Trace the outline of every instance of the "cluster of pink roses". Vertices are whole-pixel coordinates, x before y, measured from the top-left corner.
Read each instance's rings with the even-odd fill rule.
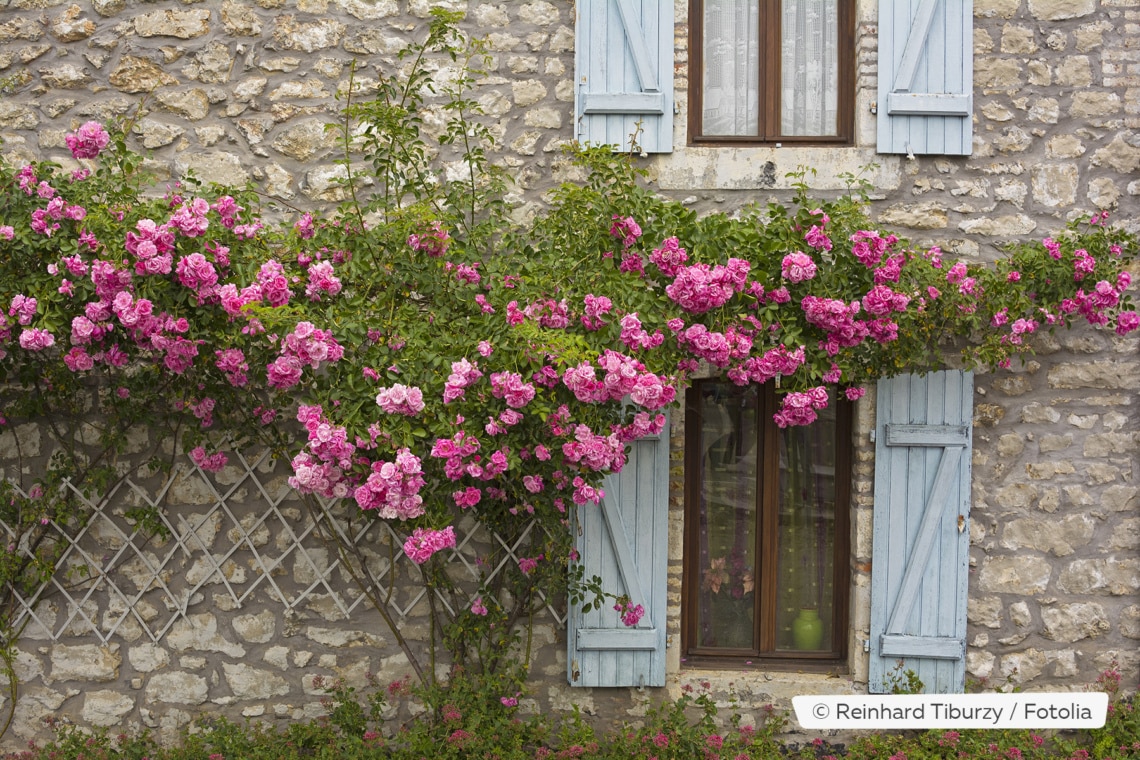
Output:
[[[681,267],[673,281],[665,289],[666,295],[685,311],[691,314],[702,314],[724,305],[735,293],[743,291],[751,266],[747,261],[731,257],[725,265],[710,266],[702,263]]]
[[[693,355],[709,362],[715,366],[723,368],[728,367],[731,362],[745,359],[749,356],[753,346],[752,337],[734,325],[730,325],[724,333],[709,330],[704,324],[692,324],[677,335],[678,343],[689,351]]]
[[[66,145],[76,159],[94,159],[110,144],[110,136],[99,122],[90,121],[83,124],[76,132],[67,134],[65,138]]]
[[[228,457],[225,452],[219,451],[212,454],[207,454],[203,446],[198,446],[191,450],[190,455],[191,460],[201,469],[208,472],[218,472],[225,467],[228,461]]]
[[[308,281],[305,292],[307,297],[313,301],[320,301],[323,293],[334,297],[342,291],[342,284],[339,278],[335,276],[333,264],[326,260],[316,262],[309,265],[306,272]]]
[[[790,282],[797,283],[812,279],[816,276],[817,267],[811,256],[799,251],[784,256],[782,261],[781,276]]]
[[[422,391],[420,388],[414,386],[410,387],[402,384],[396,384],[388,388],[381,388],[376,397],[376,402],[386,414],[400,414],[408,416],[414,416],[424,409],[425,404]]]
[[[465,358],[451,363],[451,372],[446,381],[443,396],[444,403],[449,403],[464,397],[466,388],[481,378],[483,374],[476,363],[472,363]]]
[[[624,625],[628,627],[635,627],[639,622],[645,613],[644,607],[640,604],[635,604],[627,597],[620,597],[616,602],[613,609],[618,612]]]
[[[422,471],[421,460],[406,448],[402,448],[396,452],[395,461],[372,461],[371,471],[366,480],[354,490],[353,496],[362,510],[375,510],[378,518],[406,520],[413,519],[424,513],[423,499],[420,493],[425,481]]]
[[[172,253],[175,247],[175,236],[171,225],[167,223],[161,225],[149,219],[143,219],[136,223],[136,231],[127,231],[125,246],[127,251],[136,257],[135,272],[140,275],[152,275],[167,274],[171,271]]]
[[[584,297],[583,313],[580,318],[587,330],[596,331],[600,329],[606,324],[601,318],[613,308],[612,300],[607,297],[589,294]]]
[[[353,467],[356,446],[348,440],[347,429],[334,424],[324,415],[322,407],[318,405],[300,405],[296,418],[306,428],[308,439],[305,448],[292,459],[293,475],[288,481],[290,486],[302,493],[315,493],[326,498],[344,498],[350,494],[350,485],[345,474]]]
[[[507,405],[515,409],[524,408],[535,396],[535,386],[524,381],[519,373],[503,372],[491,374],[492,395],[496,398],[504,399]]]
[[[456,537],[452,525],[440,530],[416,528],[403,545],[404,552],[415,564],[422,564],[438,551],[456,546]],[[481,614],[487,614],[484,606]]]
[[[629,395],[639,405],[651,410],[659,409],[671,403],[675,397],[676,389],[654,373],[648,372],[641,362],[607,348],[598,359],[598,368],[586,361],[565,370],[562,376],[562,382],[580,401],[588,403],[603,403],[609,401],[618,401]],[[597,379],[597,368],[606,372],[602,380]]]
[[[476,437],[467,435],[466,431],[460,430],[451,438],[441,438],[436,440],[430,453],[431,457],[445,460],[445,473],[450,480],[458,480],[467,472],[465,460],[476,455],[482,445]]]
[[[408,245],[414,250],[422,252],[432,257],[440,257],[445,253],[451,241],[449,234],[439,222],[433,222],[425,232],[418,234],[413,234],[408,237]]]
[[[821,386],[812,388],[805,392],[789,392],[783,397],[780,410],[772,417],[779,427],[784,427],[810,424],[817,419],[817,411],[828,406],[828,393],[826,388]]]
[[[307,366],[316,369],[324,362],[337,362],[344,356],[344,350],[330,332],[316,328],[311,322],[303,321],[298,323],[282,342],[280,356],[267,367],[268,382],[272,387],[282,390],[287,390],[300,382],[303,368]]]
[[[574,427],[574,440],[566,442],[562,445],[562,452],[565,460],[597,472],[620,471],[626,460],[624,445],[614,433],[604,436],[596,434],[586,425],[580,423]]]

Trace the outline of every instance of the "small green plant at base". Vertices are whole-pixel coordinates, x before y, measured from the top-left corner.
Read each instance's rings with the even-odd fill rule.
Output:
[[[925,685],[914,670],[908,668],[904,670],[905,664],[904,660],[899,660],[894,667],[885,676],[884,683],[887,693],[894,694],[922,694]]]

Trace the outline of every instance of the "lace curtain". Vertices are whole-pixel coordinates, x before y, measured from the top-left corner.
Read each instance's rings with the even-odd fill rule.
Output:
[[[813,136],[834,135],[837,129],[838,81],[838,0],[781,0],[781,22],[780,133],[785,136]],[[756,136],[760,134],[760,113],[759,92],[761,32],[760,25],[760,0],[705,0],[703,23],[703,135]]]

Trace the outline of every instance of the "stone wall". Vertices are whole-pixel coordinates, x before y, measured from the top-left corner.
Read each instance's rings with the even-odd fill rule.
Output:
[[[202,179],[256,183],[269,195],[295,205],[321,205],[337,200],[335,148],[323,126],[336,120],[352,60],[365,90],[379,71],[395,71],[397,52],[422,31],[431,5],[467,10],[469,28],[489,38],[492,61],[474,89],[500,142],[494,155],[516,180],[509,199],[522,218],[540,207],[542,193],[567,176],[558,148],[573,137],[574,6],[570,1],[498,2],[467,0],[226,0],[220,3],[110,0],[0,0],[0,131],[4,152],[17,159],[43,155],[70,164],[62,136],[88,119],[135,116],[136,145],[151,152],[151,165],[172,177],[192,168]],[[1080,212],[1107,208],[1118,223],[1140,232],[1140,0],[974,0],[975,134],[973,155],[965,158],[880,156],[875,153],[876,1],[858,0],[857,145],[845,148],[697,148],[686,146],[688,2],[677,0],[675,152],[645,160],[660,189],[703,211],[788,195],[784,174],[803,164],[818,169],[813,183],[821,193],[842,190],[841,174],[874,163],[875,216],[919,244],[982,260],[994,257],[1002,241],[1047,236]],[[1034,688],[1082,688],[1115,659],[1133,687],[1140,671],[1140,499],[1136,482],[1140,371],[1137,340],[1083,328],[1037,341],[1039,356],[1022,367],[977,378],[968,671],[973,678]],[[304,631],[332,629],[318,612],[299,634],[276,607],[270,639],[264,639],[271,599],[234,614],[207,601],[191,611],[184,638],[132,641],[119,634],[98,645],[75,637],[55,645],[29,638],[20,661],[24,687],[17,737],[37,731],[39,715],[67,715],[82,723],[175,726],[206,709],[290,719],[319,709],[308,680],[315,673],[395,672],[399,659],[368,617],[337,623],[351,634],[310,635]],[[754,705],[809,691],[822,693],[865,689],[873,451],[867,440],[875,411],[868,400],[858,410],[849,663],[840,678],[783,673],[694,670],[680,658],[681,479],[680,420],[673,420],[678,453],[673,470],[671,544],[670,689],[706,681],[715,692]],[[564,640],[553,622],[542,624],[533,709],[565,709],[572,701],[606,716],[636,716],[653,692],[570,689],[565,682]],[[272,673],[266,696],[245,690],[253,669]],[[185,702],[165,704],[146,695],[186,694]],[[441,129],[438,113],[428,110],[426,128]]]

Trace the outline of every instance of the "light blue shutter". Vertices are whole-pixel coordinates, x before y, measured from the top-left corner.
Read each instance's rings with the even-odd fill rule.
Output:
[[[576,43],[576,137],[581,142],[613,145],[624,151],[630,150],[630,137],[641,127],[636,139],[641,150],[650,153],[667,153],[672,151],[673,91],[673,0],[578,0],[577,5]]]
[[[660,435],[639,439],[632,444],[628,460],[620,473],[607,477],[604,484],[605,496],[600,505],[576,509],[575,542],[587,578],[599,576],[607,593],[628,594],[634,604],[640,604],[647,610],[636,627],[625,627],[611,603],[585,613],[579,605],[572,605],[568,616],[568,678],[572,686],[663,686],[665,682],[665,631],[668,536],[668,425]]]
[[[923,375],[911,375],[879,380],[877,396],[876,453],[873,525],[869,691],[881,693],[898,661],[918,675],[928,693],[962,692],[964,685],[968,567],[973,373],[950,370]]]
[[[973,77],[972,0],[879,0],[878,101],[878,149],[879,153],[970,155],[972,148]]]

